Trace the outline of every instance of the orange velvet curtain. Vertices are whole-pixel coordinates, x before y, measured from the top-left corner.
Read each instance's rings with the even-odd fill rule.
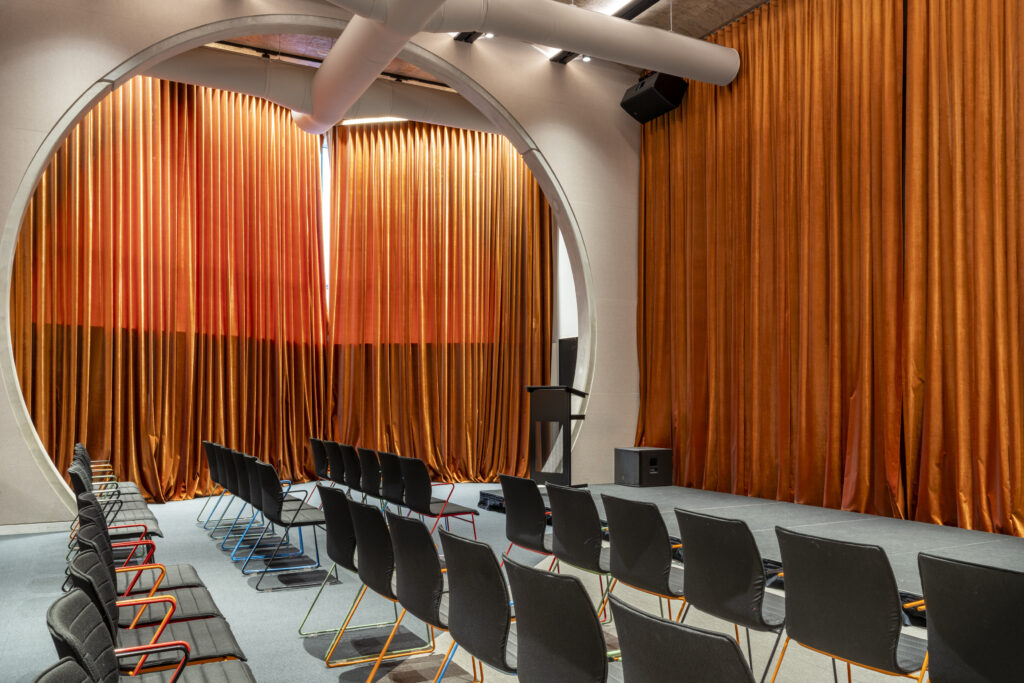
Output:
[[[725,89],[693,83],[682,108],[643,127],[639,334],[641,398],[637,443],[674,447],[679,484],[948,524],[1021,534],[1021,444],[1024,397],[1021,390],[1022,227],[1020,210],[1022,142],[1021,12],[1013,2],[907,2],[883,0],[777,0],[712,36],[712,40],[737,48],[745,61],[738,79]]]
[[[498,473],[527,473],[527,385],[548,383],[550,373],[552,220],[550,210],[522,158],[505,138],[495,135],[416,123],[338,127],[334,129],[330,290],[333,341],[338,375],[340,440],[420,458],[444,480],[493,480]]]
[[[906,349],[904,425],[909,503],[916,519],[1024,535],[1024,244],[1024,6],[1015,0],[911,0],[908,4],[907,61],[906,286]]]
[[[83,441],[93,456],[111,458],[120,477],[135,480],[155,500],[193,496],[211,489],[201,440],[212,439],[276,464],[283,476],[303,478],[311,469],[304,454],[307,436],[329,431],[333,415],[333,383],[325,358],[327,328],[319,210],[318,137],[305,135],[292,124],[288,112],[258,98],[137,77],[100,102],[71,133],[42,177],[25,216],[14,265],[11,332],[24,398],[41,440],[63,473],[70,460],[74,441]]]

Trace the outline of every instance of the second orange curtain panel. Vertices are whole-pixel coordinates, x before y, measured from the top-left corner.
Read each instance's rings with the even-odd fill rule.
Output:
[[[498,473],[526,473],[527,399],[524,386],[548,382],[550,369],[552,220],[550,210],[522,158],[506,139],[495,135],[416,123],[392,125],[337,127],[334,132],[330,293],[341,441],[422,458],[437,476],[449,480],[493,480]]]

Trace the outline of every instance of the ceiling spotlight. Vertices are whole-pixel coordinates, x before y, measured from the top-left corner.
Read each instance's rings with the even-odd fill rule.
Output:
[[[495,37],[496,36],[492,33],[485,33],[483,36],[483,38],[487,39],[491,39]]]
[[[592,57],[584,55],[582,58],[582,61],[585,62],[590,62]]]
[[[406,121],[407,119],[398,117],[388,116],[382,116],[378,117],[371,117],[342,120],[342,125],[346,126],[357,125],[381,123],[398,122]]]

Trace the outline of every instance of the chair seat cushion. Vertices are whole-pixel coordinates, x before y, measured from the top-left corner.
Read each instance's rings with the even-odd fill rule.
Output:
[[[272,520],[275,524],[297,526],[302,526],[318,524],[325,524],[324,512],[312,506],[305,505],[300,508],[284,509],[280,520]]]
[[[765,590],[762,606],[762,618],[765,624],[772,627],[781,626],[785,621],[785,601],[784,597]]]
[[[671,595],[681,597],[684,595],[684,571],[682,566],[673,563],[671,566],[668,581],[668,585]]]
[[[257,683],[255,678],[247,664],[237,659],[217,662],[209,662],[201,665],[185,667],[178,682],[185,683]],[[169,683],[173,677],[174,668],[163,671],[148,673],[136,678],[128,679],[140,683]]]
[[[188,564],[178,564],[174,565],[165,565],[166,575],[160,583],[160,591],[186,587],[199,587],[204,586],[193,566]],[[135,595],[147,593],[151,590],[159,574],[157,570],[144,570],[132,589],[131,595]],[[136,574],[129,572],[117,574],[117,589],[119,595],[123,595],[129,584]]]
[[[145,525],[147,533],[151,536],[163,537],[159,524],[154,516],[149,515],[136,518],[132,516],[123,517],[119,516],[114,520],[108,522],[109,526],[126,525]],[[114,529],[110,529],[111,542],[117,542],[136,539],[141,535],[142,529],[138,527],[122,530]]]
[[[175,622],[168,625],[160,636],[159,641],[185,641],[191,646],[190,661],[195,662],[226,657],[232,657],[244,660],[245,656],[226,621],[221,618],[209,618],[183,622]],[[117,647],[130,647],[147,644],[151,641],[157,630],[157,626],[148,626],[135,629],[119,629]],[[179,656],[175,651],[151,655],[146,659],[145,668],[151,668],[176,662]],[[137,664],[139,657],[130,656],[119,659],[122,670],[129,670]]]
[[[927,647],[927,641],[905,633],[901,633],[897,647],[896,658],[897,665],[901,668],[901,673],[907,673],[919,671],[923,665]]]
[[[460,515],[466,515],[468,514],[477,515],[479,511],[449,501],[446,506],[444,499],[431,499],[430,508],[430,516],[436,516],[441,515],[445,516]]]
[[[160,589],[158,595],[168,595],[175,598],[177,604],[172,619],[176,621],[191,619],[221,616],[220,612],[207,589],[199,587],[168,590]],[[167,603],[159,602],[146,606],[139,621],[140,625],[159,623],[169,607]],[[119,607],[119,625],[124,628],[129,626],[140,608],[139,606]]]

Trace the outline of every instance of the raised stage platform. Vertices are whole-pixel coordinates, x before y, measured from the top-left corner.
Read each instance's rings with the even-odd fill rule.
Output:
[[[917,553],[923,552],[1016,570],[1024,572],[1024,538],[995,534],[818,507],[681,487],[657,487],[641,488],[603,484],[588,486],[593,493],[602,516],[604,512],[600,494],[604,493],[622,498],[650,502],[658,505],[671,535],[678,536],[678,527],[673,510],[677,507],[745,521],[751,529],[763,558],[776,563],[781,559],[774,528],[780,526],[815,535],[849,541],[879,545],[886,551],[901,591],[920,595],[921,587],[917,564]],[[481,491],[480,508],[504,511],[504,500],[500,489]]]

